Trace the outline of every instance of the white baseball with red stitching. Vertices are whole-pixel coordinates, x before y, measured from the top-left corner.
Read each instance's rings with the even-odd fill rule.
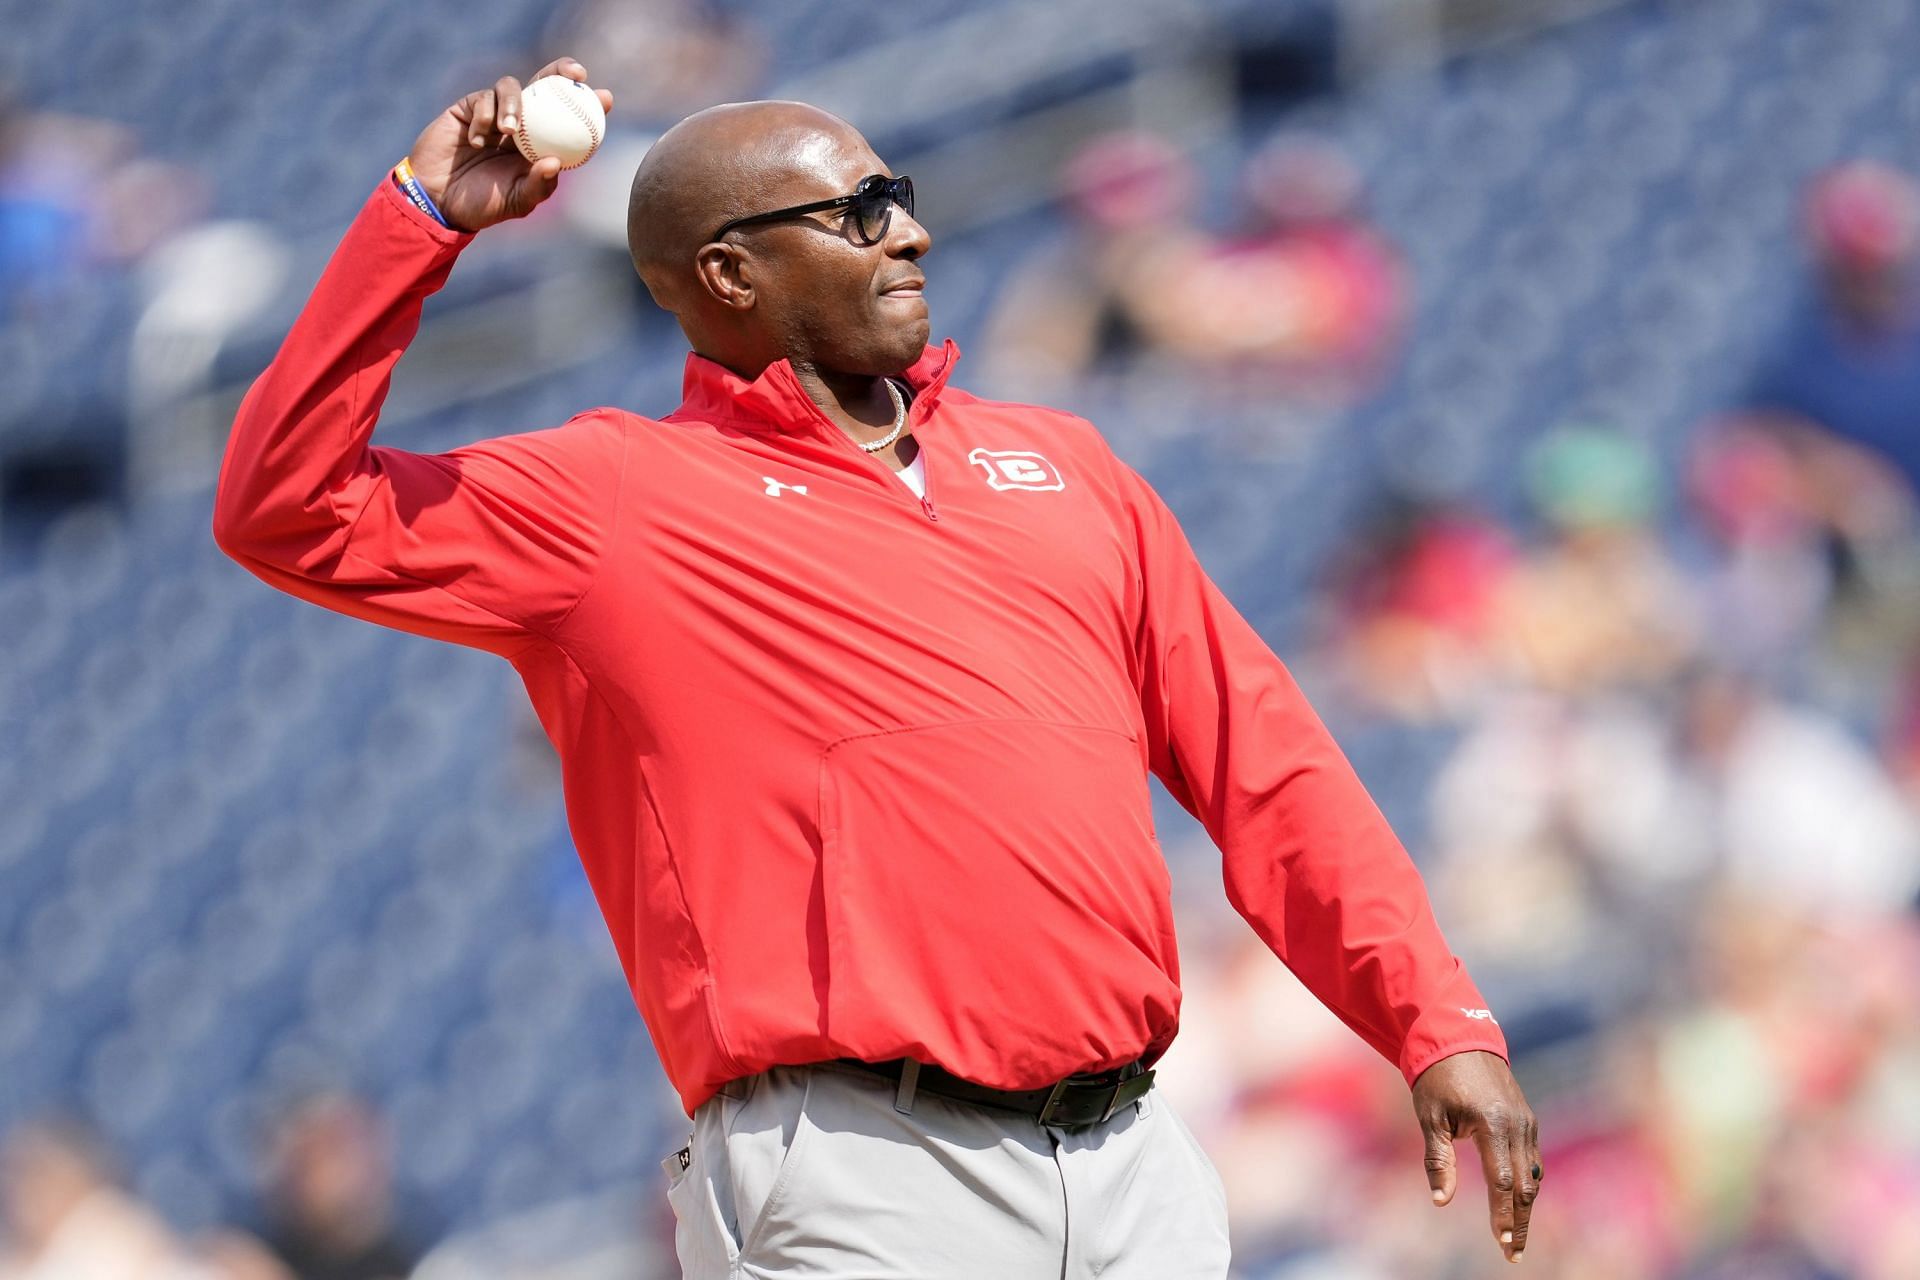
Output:
[[[515,136],[519,149],[530,163],[549,156],[560,158],[564,170],[584,164],[597,150],[605,134],[606,118],[598,97],[591,88],[568,77],[555,74],[538,79],[522,90],[519,125]]]

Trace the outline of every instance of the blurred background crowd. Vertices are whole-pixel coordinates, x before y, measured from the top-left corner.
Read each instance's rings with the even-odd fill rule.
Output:
[[[1920,3],[1910,0],[1211,0],[864,6],[840,0],[633,0],[140,6],[0,0],[0,725],[0,1279],[668,1276],[672,1235],[656,1169],[685,1134],[567,841],[553,758],[504,664],[332,616],[269,591],[219,554],[208,533],[211,485],[236,399],[273,351],[348,218],[428,119],[462,91],[572,52],[618,97],[611,141],[535,218],[481,236],[436,300],[383,416],[381,442],[425,450],[553,423],[596,403],[659,415],[677,403],[682,338],[646,301],[624,257],[624,188],[652,133],[691,109],[740,96],[798,96],[846,114],[920,190],[936,331],[960,341],[963,385],[1081,411],[1169,498],[1216,581],[1294,668],[1421,864],[1447,935],[1490,997],[1544,1130],[1547,1174],[1525,1267],[1568,1280],[1920,1277],[1920,147]],[[1183,922],[1184,1028],[1161,1077],[1224,1172],[1245,1280],[1391,1280],[1488,1275],[1500,1264],[1474,1197],[1433,1210],[1403,1081],[1309,998],[1226,907],[1206,835],[1155,788]]]

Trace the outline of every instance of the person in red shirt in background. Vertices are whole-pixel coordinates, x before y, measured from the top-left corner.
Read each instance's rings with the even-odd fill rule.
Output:
[[[654,1043],[695,1124],[688,1146],[664,1161],[686,1275],[1222,1277],[1229,1267],[1224,1197],[1208,1160],[1151,1081],[1178,1024],[1179,990],[1167,872],[1152,827],[1146,775],[1154,772],[1222,848],[1228,898],[1311,992],[1400,1070],[1410,1087],[1435,1203],[1455,1194],[1454,1141],[1479,1148],[1495,1239],[1517,1261],[1541,1176],[1537,1130],[1486,1002],[1441,937],[1416,870],[1281,662],[1205,576],[1170,511],[1085,421],[1049,409],[981,400],[950,384],[958,348],[931,346],[913,191],[845,121],[802,103],[737,103],[693,115],[661,136],[636,173],[628,221],[635,268],[690,338],[684,404],[660,420],[607,406],[554,427],[427,456],[369,444],[393,369],[461,248],[483,228],[528,213],[557,189],[558,162],[525,163],[512,143],[521,85],[509,77],[450,106],[367,200],[282,349],[241,405],[223,464],[212,526],[220,547],[273,586],[340,612],[496,653],[513,663],[561,757],[570,827]],[[587,77],[566,58],[541,72]]]
[[[1230,234],[1207,227],[1194,215],[1202,179],[1191,159],[1172,141],[1141,129],[1098,135],[1079,149],[1062,170],[1061,191],[1068,232],[1034,250],[1012,277],[995,307],[986,335],[990,379],[1014,394],[1044,394],[1093,377],[1192,378],[1199,387],[1229,386],[1244,397],[1321,416],[1371,395],[1397,359],[1410,293],[1406,270],[1391,244],[1364,215],[1360,174],[1337,146],[1311,135],[1282,134],[1254,154],[1240,181],[1244,218]]]
[[[1339,409],[1370,395],[1397,357],[1408,297],[1406,273],[1396,252],[1361,212],[1361,176],[1336,145],[1309,135],[1283,134],[1265,145],[1247,164],[1241,183],[1251,219],[1239,232],[1215,242],[1197,242],[1185,261],[1164,262],[1161,277],[1147,282],[1160,302],[1149,310],[1164,346],[1212,377],[1233,376],[1252,394],[1284,400],[1302,409]]]

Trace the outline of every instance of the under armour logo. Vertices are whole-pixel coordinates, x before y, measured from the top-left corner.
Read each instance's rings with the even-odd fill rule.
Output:
[[[761,476],[766,485],[765,492],[767,496],[777,497],[782,489],[787,489],[802,495],[807,494],[807,487],[803,484],[787,484],[769,476]]]

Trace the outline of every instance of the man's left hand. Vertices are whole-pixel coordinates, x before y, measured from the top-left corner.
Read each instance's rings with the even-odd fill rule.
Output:
[[[1443,1206],[1451,1202],[1456,1188],[1455,1140],[1470,1137],[1477,1147],[1488,1189],[1491,1228],[1509,1262],[1518,1262],[1526,1245],[1529,1221],[1541,1174],[1537,1121],[1504,1059],[1488,1051],[1469,1051],[1447,1056],[1429,1067],[1413,1082],[1412,1101],[1425,1138],[1425,1165],[1434,1203]]]

